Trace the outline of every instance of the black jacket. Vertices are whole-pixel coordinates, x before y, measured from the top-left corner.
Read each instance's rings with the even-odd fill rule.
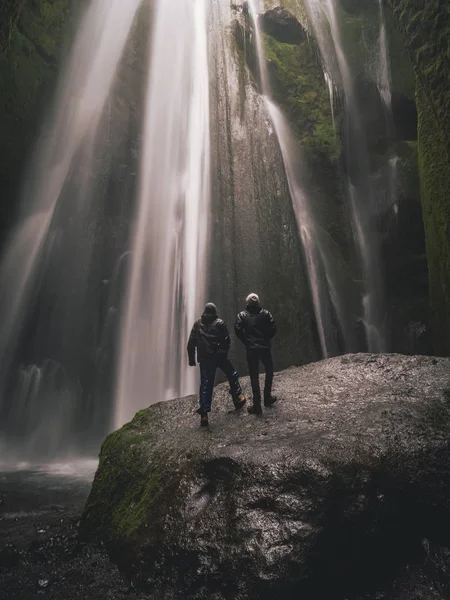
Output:
[[[213,315],[203,314],[201,318],[195,322],[190,334],[187,348],[190,364],[195,364],[195,349],[197,349],[197,361],[201,362],[215,355],[227,356],[230,345],[230,338],[227,326],[224,321]]]
[[[270,342],[276,332],[276,325],[273,316],[268,310],[264,309],[259,305],[249,306],[245,310],[238,314],[235,326],[235,332],[237,336],[244,344],[249,349],[266,349],[270,348]]]

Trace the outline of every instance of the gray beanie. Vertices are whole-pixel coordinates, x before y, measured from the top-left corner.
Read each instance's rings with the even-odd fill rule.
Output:
[[[247,296],[246,301],[247,306],[250,306],[255,305],[260,303],[260,301],[259,297],[256,293],[252,293]]]

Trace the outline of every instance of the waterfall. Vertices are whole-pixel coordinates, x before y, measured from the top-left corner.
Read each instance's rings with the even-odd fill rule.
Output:
[[[384,103],[385,112],[387,127],[391,135],[394,135],[394,128],[392,108],[391,74],[386,24],[384,11],[383,0],[379,0],[379,44],[378,59],[376,62],[376,79],[379,91]],[[396,153],[389,158],[385,178],[387,179],[386,202],[386,210],[392,210],[392,222],[396,224],[399,207],[398,204],[398,194],[397,190],[399,157]]]
[[[225,0],[154,0],[149,14],[144,0],[92,0],[82,20],[24,190],[23,214],[1,265],[0,334],[0,435],[21,445],[25,453],[57,454],[82,451],[90,439],[96,443],[113,425],[120,426],[148,404],[195,392],[196,370],[187,368],[186,347],[189,331],[207,298],[216,301],[230,326],[247,293],[257,290],[276,316],[280,334],[274,341],[278,369],[355,349],[355,304],[361,312],[370,351],[386,349],[385,305],[377,221],[383,202],[377,188],[389,183],[388,201],[395,205],[395,156],[376,177],[370,170],[367,145],[352,70],[343,51],[339,19],[333,1],[305,0],[323,59],[333,120],[337,129],[341,119],[341,98],[345,101],[345,136],[348,170],[348,198],[364,293],[359,296],[353,281],[339,263],[341,250],[330,235],[313,188],[306,185],[307,166],[302,150],[283,111],[274,101],[264,51],[264,37],[259,27],[262,2],[249,0],[249,12]],[[136,56],[145,73],[142,121],[137,100],[129,117],[137,136],[126,140],[126,160],[115,147],[114,124],[127,80],[122,81],[123,68],[134,53],[135,29],[151,22],[153,30],[143,55]],[[383,97],[390,101],[389,59],[381,4],[376,82]],[[113,193],[107,171],[117,165],[122,177],[138,183],[121,188],[116,208],[124,222],[120,244],[109,222]],[[244,54],[251,51],[245,34],[239,49],[239,26],[246,27],[251,20],[259,68],[259,90],[250,73]],[[121,164],[135,155],[137,165],[133,170]]]
[[[332,79],[326,71],[324,71],[324,77],[329,93],[330,101],[330,105],[332,117],[333,127],[336,132],[335,106],[335,101],[334,84]]]
[[[324,242],[319,218],[313,211],[313,200],[309,198],[302,186],[301,180],[302,162],[299,151],[291,133],[288,123],[279,107],[273,102],[259,22],[259,11],[258,0],[249,0],[249,7],[255,35],[255,43],[258,60],[261,91],[280,146],[291,197],[304,251],[315,315],[322,353],[325,357],[339,354],[339,345],[333,320],[336,317],[345,342],[350,349],[353,344],[353,334],[351,318],[344,306],[345,290],[341,289],[333,258]]]
[[[92,163],[97,147],[99,126],[132,25],[141,0],[94,0],[84,15],[58,91],[54,107],[36,150],[22,198],[22,216],[11,238],[0,267],[0,284],[2,291],[0,302],[0,411],[3,433],[14,438],[25,431],[30,452],[48,452],[62,446],[69,449],[71,435],[74,431],[73,396],[77,387],[76,377],[64,411],[65,401],[55,392],[49,401],[48,387],[53,379],[53,371],[44,365],[19,369],[17,389],[25,391],[22,399],[12,400],[7,384],[7,379],[25,322],[32,310],[38,289],[44,285],[52,298],[59,298],[58,306],[51,306],[47,315],[41,311],[37,317],[36,338],[28,341],[28,346],[45,345],[51,337],[58,349],[70,345],[69,353],[78,350],[72,336],[78,334],[80,313],[83,309],[93,241],[92,222],[93,181]],[[39,404],[44,398],[39,410],[28,411],[27,407],[33,398]],[[50,371],[50,382],[43,382]]]
[[[383,0],[379,0],[380,27],[379,32],[379,43],[377,77],[379,87],[381,95],[386,106],[387,111],[391,112],[392,104],[391,81],[391,76],[388,49],[386,26],[384,14]]]
[[[194,371],[186,366],[185,351],[189,331],[205,299],[209,218],[210,176],[209,76],[207,46],[207,0],[198,0],[188,3],[183,0],[158,0],[155,8],[153,37],[150,50],[151,62],[150,76],[148,81],[138,204],[133,235],[132,262],[120,351],[115,420],[117,427],[133,416],[136,410],[154,402],[194,392]]]
[[[113,423],[118,426],[151,403],[194,391],[196,370],[187,368],[185,350],[188,333],[207,296],[216,300],[230,325],[248,292],[257,289],[278,317],[277,364],[280,368],[318,358],[305,266],[279,145],[263,99],[256,91],[232,39],[235,14],[228,0],[162,0],[152,3],[152,15],[146,15],[143,1],[91,0],[77,33],[45,131],[38,143],[23,200],[23,216],[12,238],[1,269],[2,295],[0,441],[16,457],[59,457],[93,451]],[[118,139],[115,120],[120,119],[131,70],[136,78],[136,59],[147,69],[144,118],[139,123],[140,151],[127,129]],[[136,55],[136,40],[150,21],[153,27],[147,50]],[[134,120],[140,115],[138,100],[132,107]],[[120,233],[110,222],[119,215]],[[117,354],[116,385],[111,376]],[[131,182],[137,171],[137,191]],[[142,5],[141,20],[134,18]]]
[[[238,311],[244,308],[245,297],[252,291],[259,292],[264,305],[269,307],[276,316],[278,331],[273,347],[277,370],[292,364],[320,358],[307,270],[286,176],[281,149],[268,112],[265,98],[258,91],[245,60],[253,52],[252,45],[247,43],[248,16],[245,10],[231,7],[229,0],[211,0],[209,55],[210,57],[213,220],[212,224],[211,265],[209,272],[210,297],[218,303],[221,314],[232,327]],[[242,353],[238,351],[239,344],[232,340],[231,356],[238,369],[245,368]]]
[[[307,12],[320,48],[325,69],[342,88],[345,101],[345,123],[344,136],[348,176],[348,196],[356,249],[359,259],[361,275],[365,288],[361,302],[361,317],[365,326],[368,350],[375,352],[387,351],[389,347],[387,328],[387,308],[379,229],[380,209],[385,206],[384,198],[385,188],[389,187],[392,177],[388,168],[384,168],[383,182],[371,172],[368,143],[362,116],[362,105],[357,93],[355,80],[345,54],[338,11],[334,0],[305,0]],[[378,46],[375,50],[377,57],[377,84],[385,106],[390,105],[391,94],[386,32],[380,0],[381,22]]]

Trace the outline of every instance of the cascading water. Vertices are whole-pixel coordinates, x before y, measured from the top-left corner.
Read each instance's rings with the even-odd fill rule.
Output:
[[[133,235],[132,263],[121,348],[115,421],[118,426],[133,416],[136,410],[150,403],[194,392],[194,372],[186,366],[185,351],[189,330],[205,299],[210,186],[209,80],[207,52],[207,0],[198,0],[188,3],[183,0],[159,0],[156,4],[151,56],[152,64],[148,83],[146,117],[141,166],[141,178],[135,231]]]
[[[332,116],[333,126],[336,131],[335,107],[335,95],[334,84],[332,79],[325,70],[324,75],[325,80],[328,90],[329,90],[330,104]]]
[[[274,341],[274,351],[278,368],[320,357],[307,273],[279,144],[263,97],[256,89],[253,77],[244,60],[248,53],[253,55],[253,45],[247,38],[248,15],[242,5],[233,7],[228,0],[211,0],[209,47],[211,91],[212,187],[212,222],[211,267],[209,271],[209,295],[218,303],[221,314],[231,326],[249,291],[259,291],[265,305],[270,306],[276,316],[278,333]],[[232,343],[231,350],[233,360],[239,369],[243,368],[242,355],[237,351],[240,344]]]
[[[19,368],[17,395],[23,390],[23,396],[12,401],[7,384],[7,375],[39,287],[45,286],[49,295],[59,303],[50,307],[48,314],[38,314],[35,338],[28,345],[45,345],[50,337],[60,353],[69,345],[69,352],[77,351],[75,340],[79,326],[79,314],[83,309],[93,241],[93,206],[92,163],[95,153],[99,126],[140,0],[94,0],[84,16],[57,97],[53,114],[39,143],[23,197],[23,216],[11,239],[0,268],[0,283],[2,290],[0,305],[1,326],[0,331],[0,412],[8,437],[20,436],[31,453],[51,453],[62,447],[71,452],[71,434],[75,428],[75,413],[80,411],[80,397],[76,398],[76,389],[58,394],[65,387],[63,369],[45,364]],[[48,391],[55,379],[60,380],[53,392]],[[33,410],[26,410],[34,403]]]
[[[376,60],[376,80],[379,91],[384,104],[386,122],[386,126],[390,135],[394,136],[394,129],[392,107],[391,73],[388,46],[386,22],[384,11],[383,0],[379,0],[379,43],[378,60]],[[392,210],[394,223],[396,220],[399,206],[398,205],[397,191],[399,158],[396,153],[389,158],[386,168],[385,178],[387,182],[385,210]]]
[[[392,107],[391,76],[388,49],[386,25],[384,14],[383,0],[379,0],[380,21],[379,44],[377,76],[380,92],[387,109],[390,113]]]
[[[0,275],[4,293],[0,303],[3,394],[0,403],[3,437],[16,438],[27,454],[39,452],[61,456],[62,450],[80,452],[88,431],[93,431],[96,445],[113,421],[119,426],[148,404],[194,391],[195,370],[186,368],[185,348],[189,330],[207,296],[215,301],[230,325],[247,292],[258,290],[277,316],[279,335],[275,341],[278,368],[319,358],[318,336],[323,356],[354,349],[355,282],[336,265],[341,251],[330,235],[311,188],[305,186],[305,159],[285,116],[273,100],[259,24],[260,2],[250,0],[249,7],[259,64],[260,95],[240,52],[247,53],[248,14],[226,0],[156,0],[153,4],[151,42],[143,124],[132,123],[141,133],[141,153],[128,140],[122,154],[139,156],[139,165],[122,177],[131,179],[138,170],[137,203],[132,189],[118,198],[120,216],[126,223],[122,241],[115,246],[107,221],[110,216],[109,180],[103,174],[104,162],[113,163],[114,100],[128,55],[130,32],[142,0],[93,0],[81,25],[58,95],[54,114],[39,145],[24,202],[26,213],[3,262]],[[341,116],[341,97],[345,102],[350,203],[366,293],[360,301],[370,350],[382,349],[384,308],[376,226],[381,201],[374,189],[388,171],[395,180],[395,157],[390,156],[389,167],[375,178],[369,169],[364,135],[359,135],[360,108],[351,71],[341,46],[339,25],[332,1],[306,0],[323,58],[337,135]],[[381,55],[386,29],[381,26],[376,66],[378,87],[389,99],[388,54]],[[114,408],[109,400],[113,386],[108,379],[115,354],[119,354]],[[90,380],[100,384],[88,397],[80,371],[88,369]],[[14,384],[7,386],[8,363],[13,365]],[[109,256],[107,269],[99,263],[98,254]],[[134,222],[129,236],[130,209],[134,208]],[[121,318],[120,347],[115,332]]]
[[[380,210],[384,205],[383,196],[390,180],[381,182],[379,176],[374,176],[370,162],[367,138],[363,122],[361,102],[351,68],[345,54],[338,12],[334,0],[306,0],[305,5],[317,39],[326,71],[342,88],[345,101],[345,129],[344,136],[348,177],[348,195],[356,248],[359,259],[364,288],[362,300],[362,320],[365,326],[367,349],[374,352],[388,351],[389,345],[387,330],[387,310],[381,254],[381,246],[379,231]],[[378,84],[385,106],[390,105],[390,80],[385,27],[383,19],[382,6],[380,1],[381,20],[380,35],[377,51]]]
[[[317,356],[302,258],[279,151],[264,105],[241,66],[230,37],[233,11],[228,0],[162,1],[153,4],[150,72],[147,86],[145,123],[143,128],[138,197],[129,251],[126,244],[128,229],[116,245],[117,230],[111,228],[111,202],[108,179],[102,174],[114,148],[114,122],[123,104],[123,66],[133,59],[126,43],[142,0],[127,3],[93,0],[80,27],[45,136],[39,143],[29,185],[34,202],[26,194],[23,220],[3,261],[3,286],[12,292],[2,298],[2,368],[2,438],[15,456],[58,456],[88,451],[87,438],[96,445],[111,426],[111,411],[118,426],[150,402],[193,391],[195,372],[184,367],[187,334],[204,301],[207,284],[210,186],[214,186],[216,211],[213,267],[208,285],[230,322],[248,289],[263,289],[272,309],[299,314],[298,325],[278,319],[283,338],[278,353],[280,367],[292,364],[299,332],[303,332],[302,360]],[[117,348],[116,327],[121,314],[122,326],[115,412],[109,401],[111,366]],[[120,222],[129,220],[134,198],[127,185],[118,187],[124,196],[116,200]],[[135,151],[127,137],[123,151],[119,149],[120,180],[134,177],[122,160]],[[210,183],[211,168],[210,109],[214,114],[214,178]],[[283,257],[283,269],[272,249],[276,246]],[[288,286],[292,293],[287,299],[279,293]]]
[[[339,353],[339,343],[332,320],[336,318],[347,347],[351,348],[353,344],[353,331],[351,319],[343,303],[345,294],[340,285],[333,258],[323,238],[320,222],[312,207],[312,202],[302,187],[299,175],[302,171],[300,156],[288,124],[279,107],[272,101],[270,85],[259,22],[260,7],[258,0],[249,0],[249,7],[255,35],[255,43],[258,59],[261,91],[264,97],[267,109],[279,142],[291,196],[303,246],[320,342],[323,356],[331,356]]]

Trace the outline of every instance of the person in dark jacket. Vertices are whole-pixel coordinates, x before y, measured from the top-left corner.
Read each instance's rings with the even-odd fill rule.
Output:
[[[267,310],[262,308],[257,294],[252,293],[246,299],[246,309],[238,314],[235,326],[236,335],[246,348],[246,354],[253,395],[253,405],[248,408],[250,414],[262,414],[261,395],[259,380],[259,361],[263,363],[265,369],[264,406],[270,406],[278,399],[272,395],[272,387],[274,370],[271,352],[271,341],[276,332],[276,325],[272,314]]]
[[[187,348],[190,366],[196,366],[195,357],[195,351],[197,351],[197,359],[199,363],[201,379],[199,396],[200,406],[197,412],[201,415],[201,426],[208,426],[208,414],[211,410],[214,381],[217,368],[221,369],[227,377],[230,385],[230,390],[236,410],[242,408],[246,401],[245,397],[242,392],[237,373],[228,357],[228,353],[230,345],[230,338],[227,326],[223,320],[219,319],[216,306],[212,303],[207,303],[200,319],[196,321],[190,334]]]

